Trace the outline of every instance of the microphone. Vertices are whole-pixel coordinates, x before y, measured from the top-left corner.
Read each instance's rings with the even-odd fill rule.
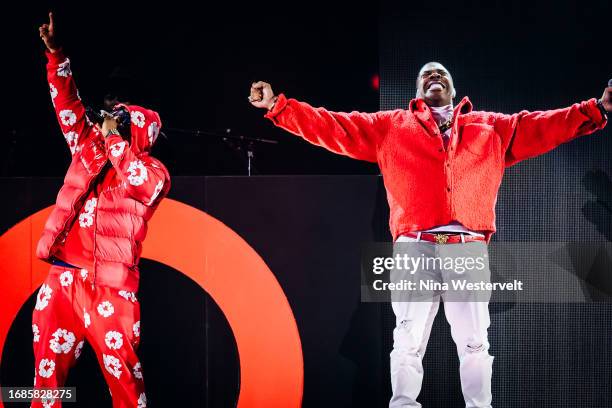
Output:
[[[608,83],[608,87],[612,87],[612,79],[609,79]]]
[[[110,113],[103,110],[98,111],[88,106],[85,108],[87,118],[94,124],[101,125],[104,121],[105,116],[112,116],[116,118],[120,127],[129,127],[131,120],[131,116],[128,110],[124,107],[120,107],[115,109]]]

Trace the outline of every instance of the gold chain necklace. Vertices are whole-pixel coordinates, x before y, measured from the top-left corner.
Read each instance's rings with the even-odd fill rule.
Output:
[[[444,133],[449,129],[452,127],[453,121],[453,116],[455,115],[451,115],[451,117],[445,122],[439,125],[438,126],[440,133]]]

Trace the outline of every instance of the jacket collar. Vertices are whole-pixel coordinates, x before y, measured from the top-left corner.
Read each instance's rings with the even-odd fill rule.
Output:
[[[409,110],[413,113],[428,111],[429,109],[427,105],[423,99],[419,98],[414,98],[409,103]],[[466,95],[459,103],[454,109],[455,114],[459,109],[459,113],[463,114],[471,112],[473,108],[472,103]]]
[[[435,135],[437,130],[437,126],[434,120],[430,109],[423,99],[419,98],[410,100],[409,107],[410,112],[414,114],[423,126],[429,131],[430,135]],[[457,118],[462,114],[466,114],[472,111],[473,105],[467,96],[465,96],[454,109],[454,117]]]

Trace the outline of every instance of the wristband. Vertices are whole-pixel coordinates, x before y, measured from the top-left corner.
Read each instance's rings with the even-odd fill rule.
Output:
[[[274,96],[273,99],[274,99],[272,104],[268,109],[269,112],[273,110],[275,106],[278,99],[278,96]]]

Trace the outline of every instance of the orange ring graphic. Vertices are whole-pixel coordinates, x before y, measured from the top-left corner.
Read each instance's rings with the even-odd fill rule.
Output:
[[[231,328],[237,344],[240,364],[240,391],[238,401],[238,408],[265,407],[291,408],[300,406],[303,392],[303,358],[298,329],[292,311],[283,291],[273,274],[258,254],[237,234],[218,220],[195,208],[174,200],[165,199],[149,224],[149,233],[143,249],[143,257],[165,264],[183,273],[203,288],[215,301],[223,312]],[[4,351],[4,344],[12,322],[24,303],[45,279],[49,265],[35,258],[35,249],[39,235],[52,207],[48,207],[26,218],[0,236],[0,259],[16,262],[0,262],[0,286],[3,290],[0,318],[0,351]]]

